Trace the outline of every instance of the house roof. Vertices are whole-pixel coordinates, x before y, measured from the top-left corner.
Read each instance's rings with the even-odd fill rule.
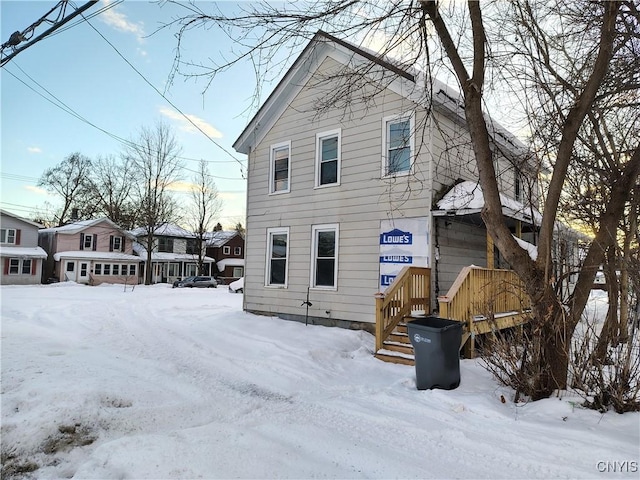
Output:
[[[108,224],[112,228],[121,232],[127,236],[134,238],[125,230],[124,230],[108,218],[106,217],[96,219],[84,220],[80,221],[57,227],[42,229],[38,232],[43,233],[53,233],[71,235],[79,233],[88,228],[104,223]]]
[[[320,30],[310,41],[260,108],[234,143],[233,148],[240,153],[248,154],[252,146],[258,144],[282,114],[284,110],[303,87],[321,63],[329,56],[347,67],[365,62],[373,62],[388,72],[396,75],[396,79],[390,82],[386,87],[417,104],[428,105],[432,100],[433,108],[466,124],[463,99],[457,90],[434,78],[427,79],[425,73],[415,68],[397,65],[394,61],[368,49],[356,46]],[[497,123],[487,116],[487,123],[494,141],[508,151],[518,155],[526,153],[527,149],[517,138]]]
[[[230,231],[219,231],[209,232],[205,233],[204,237],[206,240],[206,247],[221,247],[229,241],[239,235],[241,234],[234,230]]]
[[[157,226],[152,233],[156,236],[162,236],[182,238],[194,238],[197,236],[192,232],[188,231],[179,226],[174,224],[167,223]],[[134,236],[137,237],[143,236],[147,234],[147,227],[139,227],[135,229],[130,231],[129,233]]]
[[[244,266],[245,264],[245,260],[241,258],[226,258],[217,262],[218,269],[221,273],[228,266],[236,267],[237,266]]]
[[[25,258],[47,258],[47,253],[40,247],[12,247],[2,246],[0,249],[0,256],[4,257]]]
[[[469,181],[464,181],[453,186],[437,204],[437,209],[432,210],[433,216],[454,216],[475,214],[481,212],[485,204],[482,190],[480,186],[477,182]],[[527,223],[540,225],[542,217],[538,210],[508,197],[501,193],[500,198],[502,206],[503,214],[508,217],[527,222]]]
[[[0,209],[0,213],[3,215],[11,217],[15,219],[23,222],[38,228],[44,228],[44,226],[38,223],[31,221],[12,213],[2,209]]]
[[[76,259],[86,259],[112,261],[142,261],[143,259],[136,255],[125,254],[118,252],[85,251],[65,251],[63,252],[58,252],[54,254],[54,260],[59,261],[62,259],[67,259],[71,258]]]
[[[198,257],[192,254],[184,254],[165,252],[152,252],[152,261],[160,261],[158,262],[167,261],[197,261]],[[134,241],[133,248],[134,252],[136,253],[141,261],[146,261],[147,257],[147,249],[141,244]],[[204,256],[202,260],[206,263],[215,263],[215,259],[210,257]]]

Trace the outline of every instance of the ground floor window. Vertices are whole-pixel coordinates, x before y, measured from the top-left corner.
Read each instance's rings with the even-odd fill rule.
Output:
[[[9,259],[5,259],[4,273],[11,275],[35,275],[35,268],[34,270],[36,260],[28,259],[11,258]]]
[[[197,275],[197,264],[193,263],[189,263],[185,265],[185,275],[186,277],[190,276],[194,276]]]
[[[318,225],[312,227],[312,266],[311,283],[313,287],[336,289],[337,283],[338,233],[339,229],[338,224],[331,224],[329,225]]]
[[[118,264],[96,263],[94,266],[93,272],[95,276],[101,275],[124,276],[136,276],[136,264]]]
[[[15,258],[11,258],[13,259],[10,259],[9,267],[9,271],[8,273],[12,275],[16,275],[19,274],[20,268],[19,270],[20,264],[20,260]]]
[[[289,241],[288,243],[289,232],[289,228],[273,228],[267,230],[267,236],[268,240],[267,251],[266,284],[270,286],[287,286],[287,275],[288,251]]]
[[[234,267],[233,270],[233,277],[238,278],[243,276],[244,274],[244,268],[242,267]]]

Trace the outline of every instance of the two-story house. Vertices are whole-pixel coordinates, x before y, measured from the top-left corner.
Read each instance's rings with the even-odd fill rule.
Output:
[[[427,81],[422,72],[400,68],[385,59],[320,31],[312,39],[235,142],[235,150],[248,156],[246,256],[244,299],[246,310],[297,320],[305,320],[307,293],[310,303],[308,317],[317,323],[367,328],[375,321],[374,293],[387,289],[403,266],[412,265],[432,268],[432,308],[437,308],[435,299],[452,285],[462,265],[498,265],[478,208],[445,202],[441,209],[437,204],[448,193],[455,196],[456,186],[466,181],[463,193],[476,191],[478,175],[463,109],[458,93],[437,80]],[[496,171],[513,234],[535,244],[535,220],[525,205],[536,199],[527,195],[526,184],[535,195],[536,176],[529,172],[527,150],[512,134],[491,122]],[[342,97],[342,103],[327,107],[326,98],[350,85],[359,85],[350,98]],[[348,77],[357,70],[361,77]]]
[[[7,285],[12,284],[21,285],[41,283],[43,262],[47,257],[46,252],[38,246],[38,231],[43,226],[6,211],[0,209],[0,261],[2,265],[1,285]]]
[[[92,285],[106,283],[139,284],[139,272],[140,258],[133,253],[134,238],[106,217],[92,220],[84,220],[58,227],[39,230],[39,244],[49,254],[45,270],[45,278],[55,278],[61,281],[70,281]]]
[[[203,271],[198,273],[198,244],[196,235],[174,224],[164,224],[156,227],[153,231],[151,250],[152,283],[172,283],[176,280],[196,275],[211,275],[215,261],[206,254],[205,246],[203,241],[201,255],[203,266]],[[140,227],[129,232],[137,239],[134,247],[134,251],[144,263],[144,268],[147,269],[147,254],[148,248],[147,231],[146,227]]]
[[[244,276],[244,251],[245,243],[243,235],[239,232],[235,230],[231,231],[224,231],[223,230],[206,233],[206,248],[207,256],[214,259],[217,267],[217,272],[216,276],[225,283],[229,283],[238,279]]]

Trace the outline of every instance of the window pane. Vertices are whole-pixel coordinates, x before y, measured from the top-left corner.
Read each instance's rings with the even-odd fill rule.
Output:
[[[109,264],[105,264],[104,267],[104,275],[110,275],[111,271],[111,265]]]
[[[94,270],[95,275],[101,275],[102,271],[102,264],[98,264],[100,263],[96,264],[95,263]]]
[[[410,169],[410,147],[406,147],[401,149],[391,150],[389,152],[389,173],[393,173],[407,171]]]
[[[389,124],[389,141],[388,139],[390,149],[400,148],[405,146],[409,144],[410,136],[410,124],[409,120],[398,122]]]
[[[12,274],[18,274],[19,272],[19,259],[10,259],[10,264],[9,273]]]
[[[273,159],[274,163],[273,166],[274,170],[273,185],[273,191],[288,190],[289,162],[289,147],[284,148],[280,148],[273,151]]]
[[[136,264],[135,266],[134,264],[129,266],[129,275],[135,275],[136,271]]]
[[[323,162],[320,167],[320,184],[323,185],[337,183],[337,160],[333,161]]]
[[[318,257],[335,257],[335,231],[327,231],[325,232],[318,232],[317,253]]]
[[[274,234],[272,237],[272,245],[271,258],[286,258],[287,234]]]
[[[113,275],[119,275],[119,264],[114,264],[113,267]]]
[[[316,286],[334,286],[335,263],[334,259],[323,259],[319,258],[316,262],[316,277],[315,282]]]
[[[321,160],[324,161],[329,160],[333,160],[337,159],[338,155],[338,137],[330,137],[332,138],[321,139]]]
[[[286,259],[272,259],[271,261],[270,284],[282,285],[286,284],[285,283]]]
[[[31,272],[31,260],[29,259],[24,259],[22,265],[22,274],[29,275]]]

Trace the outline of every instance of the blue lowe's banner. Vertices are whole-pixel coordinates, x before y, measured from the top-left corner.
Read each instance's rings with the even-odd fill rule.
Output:
[[[430,267],[430,239],[431,217],[419,217],[417,218],[405,218],[394,220],[381,220],[379,241],[380,247],[380,255],[379,259],[380,265],[380,290],[383,291],[391,285],[402,268],[408,266]]]

